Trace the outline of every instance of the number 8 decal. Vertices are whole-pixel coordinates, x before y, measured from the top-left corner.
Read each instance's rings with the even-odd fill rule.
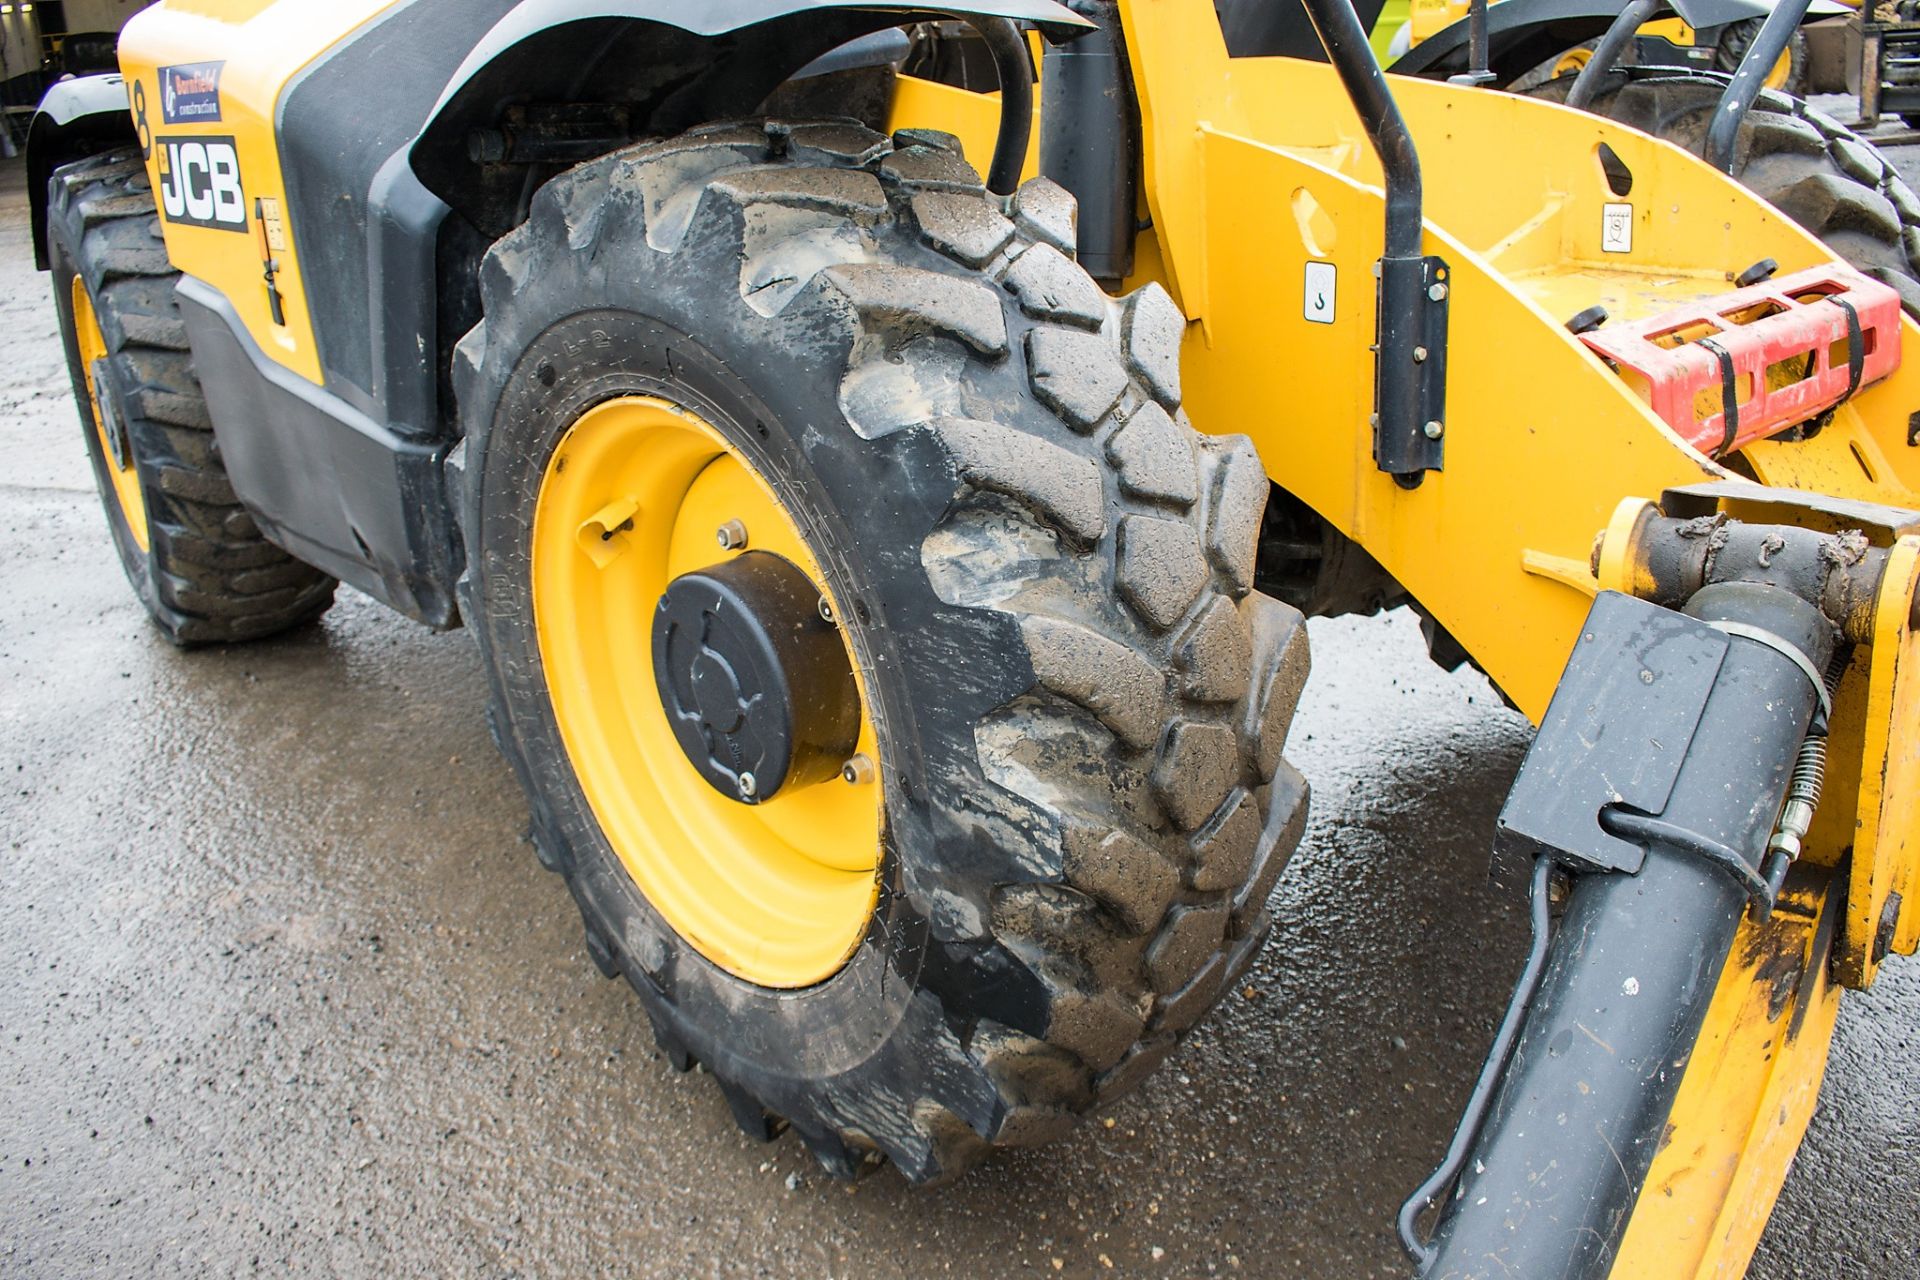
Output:
[[[146,94],[143,80],[135,79],[130,90],[132,110],[142,152],[143,160],[150,160],[152,153],[152,136],[147,114]]]

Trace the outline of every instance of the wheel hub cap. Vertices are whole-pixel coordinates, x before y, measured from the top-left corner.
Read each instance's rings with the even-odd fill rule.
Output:
[[[755,551],[675,579],[661,598],[652,626],[655,677],[676,738],[696,770],[718,792],[751,804],[771,799],[785,787],[802,787],[834,778],[855,748],[860,726],[859,695],[837,630],[820,618],[819,592],[801,570],[776,554]]]

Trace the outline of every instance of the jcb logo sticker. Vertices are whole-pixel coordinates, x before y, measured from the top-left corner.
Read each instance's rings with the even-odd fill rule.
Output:
[[[248,228],[245,194],[234,139],[175,137],[158,141],[161,206],[168,221],[179,224],[243,232]]]

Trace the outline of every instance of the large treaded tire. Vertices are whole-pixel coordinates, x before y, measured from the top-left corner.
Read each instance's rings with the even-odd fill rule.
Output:
[[[75,395],[98,485],[120,559],[137,595],[167,639],[181,646],[245,641],[270,636],[315,618],[331,604],[336,581],[265,540],[235,496],[223,466],[173,290],[180,276],[169,261],[144,165],[136,149],[125,147],[58,169],[50,180],[49,234],[55,299]],[[119,394],[115,399],[144,499],[149,548],[142,551],[111,488],[107,458],[97,435],[76,334],[72,283],[82,277],[101,327]]]
[[[467,437],[453,459],[471,571],[462,588],[492,683],[495,738],[527,787],[540,858],[568,879],[602,970],[630,979],[674,1065],[705,1064],[748,1132],[769,1137],[785,1119],[836,1176],[882,1154],[918,1183],[954,1175],[992,1147],[1042,1142],[1140,1082],[1251,962],[1271,926],[1265,901],[1305,824],[1307,785],[1280,755],[1308,662],[1301,615],[1251,590],[1256,538],[1270,483],[1248,439],[1196,437],[1179,410],[1181,314],[1157,286],[1115,302],[1074,264],[1072,198],[1043,180],[1022,187],[1010,219],[992,208],[952,137],[921,132],[888,137],[838,122],[718,125],[586,163],[540,190],[527,224],[496,245],[483,266],[484,321],[460,344],[455,377]],[[590,814],[556,731],[531,620],[528,524],[545,465],[564,429],[593,403],[638,392],[697,406],[773,486],[814,546],[867,673],[887,786],[879,907],[847,968],[805,991],[772,991],[739,981],[699,956],[643,900]]]
[[[1920,319],[1920,200],[1870,143],[1797,97],[1763,90],[1742,126],[1737,142],[1733,177],[1827,244],[1841,259],[1899,291],[1905,311]],[[1588,109],[1699,154],[1704,150],[1706,132],[1726,82],[1701,76],[1643,75],[1622,72],[1605,84]],[[1561,77],[1529,91],[1530,95],[1562,102],[1574,78]],[[1749,264],[1728,264],[1736,272]]]

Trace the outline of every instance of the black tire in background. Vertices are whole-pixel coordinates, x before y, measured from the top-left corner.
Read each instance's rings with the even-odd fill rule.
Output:
[[[1866,274],[1896,289],[1908,314],[1920,317],[1920,200],[1869,142],[1795,96],[1763,90],[1737,135],[1733,177],[1827,244],[1835,254]],[[1706,77],[1616,73],[1602,88],[1588,109],[1699,154],[1704,150],[1706,132],[1726,82]],[[1559,77],[1527,92],[1532,96],[1562,102],[1574,77]],[[1735,272],[1751,264],[1727,264]]]
[[[467,439],[454,456],[470,570],[464,604],[491,678],[494,735],[528,791],[540,858],[568,880],[602,970],[629,978],[674,1065],[705,1064],[749,1133],[766,1138],[788,1121],[829,1172],[844,1176],[882,1155],[917,1183],[953,1176],[993,1147],[1042,1142],[1139,1083],[1247,967],[1271,927],[1265,900],[1304,827],[1307,785],[1280,755],[1307,661],[1300,614],[1251,590],[1255,539],[1270,482],[1245,437],[1199,438],[1179,413],[1181,314],[1157,287],[1112,301],[1074,264],[1072,199],[1049,182],[1028,183],[1003,217],[946,134],[881,135],[845,122],[717,125],[586,163],[540,190],[527,223],[493,248],[482,270],[486,320],[460,344],[455,377]],[[591,813],[554,718],[532,619],[530,526],[547,462],[568,425],[595,404],[626,395],[656,395],[699,411],[778,493],[826,574],[868,681],[886,789],[879,899],[864,939],[843,969],[811,988],[779,991],[742,982],[686,944],[639,891]]]
[[[1761,16],[1727,24],[1721,31],[1714,50],[1713,69],[1730,75],[1737,70],[1765,20]],[[1786,53],[1789,69],[1785,82],[1772,88],[1781,93],[1797,96],[1803,94],[1806,88],[1808,55],[1807,40],[1803,31],[1795,31],[1789,41]]]
[[[115,546],[137,596],[167,639],[182,646],[245,641],[275,634],[319,616],[331,603],[336,581],[265,540],[230,488],[173,292],[180,275],[169,261],[146,171],[136,148],[121,148],[58,169],[50,181],[49,232],[54,294],[78,409]],[[81,278],[104,337],[113,384],[104,412],[117,416],[141,489],[148,547],[142,550],[112,484],[109,461],[98,434],[79,346],[72,287]]]

